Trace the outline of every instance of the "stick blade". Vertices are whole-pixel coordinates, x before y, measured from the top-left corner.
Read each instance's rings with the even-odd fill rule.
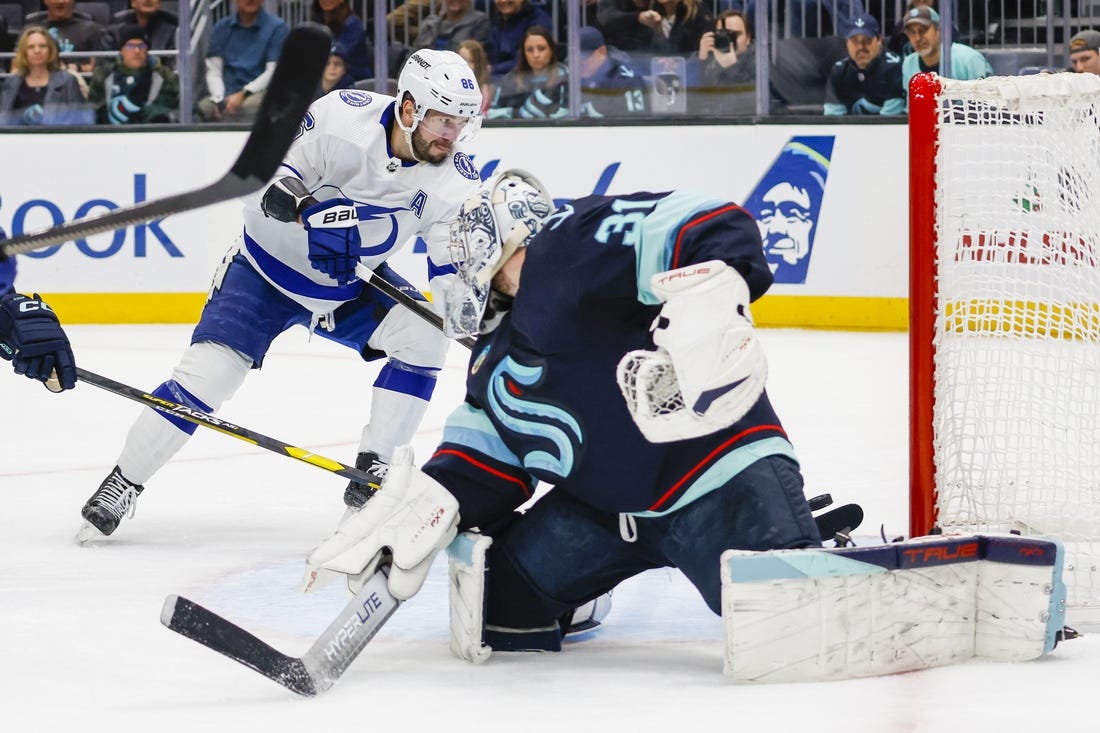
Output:
[[[161,622],[169,629],[256,671],[286,688],[302,696],[311,697],[317,694],[318,686],[301,659],[291,657],[280,652],[250,633],[187,598],[172,594],[166,598],[161,614]]]

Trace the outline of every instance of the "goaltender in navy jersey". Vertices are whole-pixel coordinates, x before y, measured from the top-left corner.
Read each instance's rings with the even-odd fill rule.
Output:
[[[475,526],[532,493],[538,479],[596,509],[645,517],[667,514],[726,484],[735,475],[765,455],[795,456],[765,392],[738,423],[704,437],[664,444],[648,443],[631,417],[616,382],[616,365],[627,351],[654,348],[649,329],[662,307],[649,287],[652,274],[718,258],[732,266],[745,278],[754,301],[773,283],[755,221],[742,207],[687,192],[580,198],[556,211],[528,248],[520,286],[513,307],[495,330],[478,339],[469,367],[466,403],[449,417],[441,445],[424,469],[460,498],[463,527]]]
[[[373,270],[413,237],[422,236],[428,245],[429,276],[441,274],[431,263],[449,263],[447,252],[448,222],[456,216],[459,206],[479,184],[479,175],[469,156],[456,145],[449,161],[436,166],[399,161],[390,149],[389,138],[394,122],[394,97],[354,89],[334,91],[312,104],[300,134],[275,177],[291,175],[300,179],[319,202],[341,197],[372,208],[374,216],[361,218],[359,228],[365,253],[359,260]],[[265,279],[290,298],[321,316],[331,312],[341,303],[354,299],[365,285],[360,281],[338,286],[331,277],[310,266],[305,229],[266,217],[259,206],[262,193],[248,198],[244,212],[244,245],[241,252]]]

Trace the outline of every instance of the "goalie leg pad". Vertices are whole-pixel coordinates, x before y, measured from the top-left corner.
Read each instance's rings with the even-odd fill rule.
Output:
[[[487,661],[493,649],[485,643],[485,615],[486,554],[493,538],[475,533],[465,532],[458,535],[447,548],[449,572],[450,647],[453,654],[459,658],[477,664]]]
[[[1007,661],[1034,659],[1054,649],[1055,636],[1064,624],[1066,590],[1062,580],[1063,549],[1057,542],[1012,536],[972,536],[921,538],[879,547],[772,551],[759,553],[729,550],[722,555],[722,613],[725,630],[725,673],[738,681],[801,681],[866,677],[947,665],[975,657]]]

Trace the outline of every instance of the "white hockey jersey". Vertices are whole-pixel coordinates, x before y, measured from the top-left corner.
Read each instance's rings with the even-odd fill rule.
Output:
[[[438,266],[450,263],[447,249],[449,224],[456,216],[461,203],[479,186],[479,174],[470,157],[456,145],[448,159],[439,165],[403,162],[392,154],[388,134],[394,123],[394,97],[356,89],[334,91],[313,103],[276,177],[292,175],[300,179],[319,201],[342,197],[373,208],[375,216],[360,216],[359,228],[364,253],[359,262],[372,269],[419,235],[427,242],[429,259]],[[355,298],[365,285],[357,280],[342,286],[309,264],[307,235],[301,224],[268,218],[260,208],[263,191],[245,200],[243,254],[275,288],[320,316],[331,312],[342,303]],[[440,283],[433,283],[433,293]]]

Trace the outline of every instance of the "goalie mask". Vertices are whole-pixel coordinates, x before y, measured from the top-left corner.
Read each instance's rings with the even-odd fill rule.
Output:
[[[509,169],[494,176],[464,202],[450,229],[450,257],[458,275],[445,300],[445,323],[448,336],[471,336],[483,331],[482,323],[491,294],[491,282],[494,276],[517,250],[527,246],[542,227],[553,210],[552,198],[541,182],[528,172],[518,169]]]

